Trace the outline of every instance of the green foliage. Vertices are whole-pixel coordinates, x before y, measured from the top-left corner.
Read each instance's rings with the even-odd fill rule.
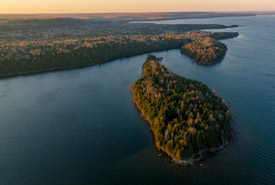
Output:
[[[181,51],[181,52],[194,59],[198,64],[207,65],[212,65],[217,63],[221,61],[224,57],[226,53],[227,49],[226,45],[214,39],[209,37],[205,37],[205,38],[200,39],[186,44],[182,46]],[[217,34],[216,34],[212,37],[220,38],[223,37]],[[226,36],[225,34],[225,38],[229,38]]]
[[[46,71],[51,70],[73,68],[97,64],[123,57],[127,57],[144,53],[179,48],[183,45],[187,46],[189,42],[193,43],[197,40],[213,36],[214,34],[216,38],[219,34],[212,32],[187,32],[183,34],[171,34],[147,35],[115,36],[93,37],[59,40],[61,39],[39,41],[35,40],[25,41],[0,41],[0,77],[28,73]],[[204,59],[204,56],[197,56]]]
[[[143,76],[132,85],[131,89],[134,101],[137,107],[148,121],[155,137],[156,146],[171,155],[178,159],[183,159],[191,156],[196,152],[202,149],[222,145],[230,128],[230,113],[226,105],[222,99],[218,97],[205,85],[195,80],[187,79],[174,74],[168,71],[166,67],[160,64],[155,57],[150,55],[143,65]]]
[[[210,37],[214,39],[220,40],[223,39],[228,39],[236,37],[239,35],[237,32],[213,32]]]
[[[119,58],[157,51],[179,48],[184,44],[193,40],[187,37],[179,36],[184,34],[188,31],[204,29],[219,29],[231,27],[222,25],[212,24],[167,25],[147,24],[136,23],[136,24],[129,23],[129,17],[116,17],[116,15],[111,19],[109,14],[99,19],[98,15],[88,15],[94,17],[91,19],[78,19],[66,17],[62,18],[46,17],[35,16],[22,19],[17,19],[12,16],[9,18],[0,19],[0,77],[53,70],[73,68],[97,64],[102,63]],[[154,16],[141,14],[141,17]],[[209,34],[205,32],[204,35],[213,35],[214,33]],[[134,21],[136,17],[132,15]],[[193,34],[200,35],[203,33]]]
[[[226,33],[222,35],[212,32],[186,32],[191,30],[210,29],[227,28],[227,26],[213,24],[209,25],[200,25],[196,24],[186,25],[167,25],[145,24],[134,24],[119,20],[76,19],[68,18],[53,18],[51,19],[35,19],[13,20],[0,20],[0,77],[53,70],[73,68],[80,67],[102,63],[119,58],[157,51],[180,48],[182,45],[207,36],[219,38],[228,37]]]
[[[60,41],[62,45],[58,43],[59,41],[54,41],[53,43],[47,43],[36,46],[33,43],[25,44],[23,49],[18,46],[18,47],[7,45],[3,46],[0,42],[0,51],[3,47],[1,55],[5,57],[0,57],[0,77],[24,73],[28,73],[52,70],[53,69],[62,69],[73,68],[97,64],[107,62],[116,59],[150,52],[159,51],[177,48],[180,48],[184,41],[184,38],[168,37],[164,35],[158,36],[145,36],[127,37],[129,36],[121,37],[103,37],[93,41],[94,38],[88,39],[69,41],[71,40]],[[63,43],[69,42],[69,44],[64,44]]]

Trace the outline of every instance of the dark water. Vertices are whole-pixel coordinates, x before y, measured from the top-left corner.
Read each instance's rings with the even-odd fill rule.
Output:
[[[163,157],[158,157],[159,153],[155,150],[150,131],[146,123],[140,116],[131,100],[129,87],[141,74],[141,67],[146,55],[137,56],[87,68],[4,79],[0,80],[0,185],[41,185],[84,184],[105,185],[144,184],[153,185],[170,184],[274,184],[275,180],[275,30],[275,16],[259,16],[255,17],[222,18],[198,20],[170,21],[165,23],[207,23],[238,24],[246,27],[227,30],[240,32],[240,37],[224,41],[228,47],[228,52],[222,63],[209,67],[200,66],[192,63],[190,59],[180,54],[179,50],[173,50],[153,53],[164,58],[164,63],[173,71],[184,76],[202,81],[211,87],[230,104],[230,108],[235,118],[233,124],[239,134],[225,151],[213,157],[203,161],[203,168],[197,165],[189,167],[181,167],[173,165]]]

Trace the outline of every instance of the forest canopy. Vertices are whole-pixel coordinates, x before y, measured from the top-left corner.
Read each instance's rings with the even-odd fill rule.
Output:
[[[190,57],[194,60],[199,64],[204,65],[212,65],[221,61],[224,57],[226,53],[227,49],[226,45],[212,38],[208,37],[206,37],[186,44],[181,47],[181,53],[182,53]]]
[[[232,38],[238,36],[238,33],[230,32],[217,32],[219,33],[214,33],[208,36],[202,37],[197,38],[192,41],[185,44],[181,47],[181,53],[182,53],[190,57],[196,62],[199,64],[204,65],[213,65],[221,61],[225,56],[227,50],[227,46],[219,41],[217,40]]]
[[[143,66],[143,72],[142,77],[135,82],[131,87],[131,91],[133,95],[133,100],[137,107],[149,124],[154,136],[156,147],[162,150],[176,160],[182,160],[193,156],[197,153],[204,149],[221,146],[226,142],[230,132],[230,121],[231,115],[224,100],[215,95],[215,91],[210,89],[207,85],[192,79],[187,79],[171,72],[159,62],[160,60],[149,54]]]
[[[80,67],[102,63],[116,59],[146,53],[171,49],[181,48],[183,45],[193,41],[207,37],[216,38],[227,38],[231,36],[230,33],[219,33],[195,31],[197,32],[171,33],[148,35],[131,35],[97,36],[80,38],[75,38],[39,40],[20,40],[0,41],[0,77],[37,72]]]

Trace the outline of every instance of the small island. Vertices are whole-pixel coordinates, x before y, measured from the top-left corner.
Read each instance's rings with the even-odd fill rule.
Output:
[[[226,53],[227,49],[226,45],[212,38],[208,37],[206,37],[186,44],[181,47],[181,53],[182,53],[192,58],[193,60],[199,64],[204,65],[213,65],[221,61],[224,57]]]
[[[197,63],[201,65],[213,65],[217,63],[222,61],[222,60],[225,56],[227,49],[226,45],[218,41],[217,39],[225,39],[232,38],[238,36],[238,33],[233,33],[228,32],[226,33],[212,33],[211,35],[204,37],[197,38],[192,41],[185,44],[181,47],[181,53],[182,53],[190,57]]]
[[[190,164],[206,157],[221,150],[233,133],[230,124],[231,115],[224,100],[215,95],[215,90],[211,90],[204,84],[195,80],[185,78],[168,71],[167,67],[163,66],[157,58],[152,55],[148,55],[143,67],[143,76],[135,82],[130,88],[133,95],[133,100],[137,108],[148,122],[153,133],[156,147],[170,156],[176,163],[183,164]]]

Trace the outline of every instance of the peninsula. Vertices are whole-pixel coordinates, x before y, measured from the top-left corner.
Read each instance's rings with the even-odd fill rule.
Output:
[[[204,65],[213,65],[221,61],[224,57],[226,53],[227,49],[226,45],[218,41],[217,39],[225,39],[232,38],[238,36],[238,33],[221,33],[219,34],[217,33],[212,35],[212,37],[208,37],[200,38],[188,43],[184,44],[181,48],[181,53],[182,53],[190,57],[196,62],[199,64]]]
[[[124,20],[113,20],[105,19],[101,20],[91,19],[55,18],[39,18],[21,19],[9,18],[1,19],[0,15],[0,78],[18,75],[43,72],[49,71],[82,67],[103,63],[116,59],[140,54],[172,49],[179,49],[185,44],[206,37],[210,37],[214,39],[220,39],[228,37],[228,33],[203,32],[198,30],[207,29],[221,29],[238,27],[237,25],[225,26],[226,25],[208,24],[162,25],[138,23],[130,23]]]
[[[222,149],[228,138],[232,137],[232,132],[230,124],[231,115],[224,100],[215,95],[215,91],[208,88],[208,86],[198,81],[185,78],[168,71],[167,67],[163,66],[155,56],[148,55],[143,67],[143,76],[135,82],[130,88],[133,96],[133,100],[136,106],[144,118],[148,121],[154,136],[156,147],[167,154],[177,163],[188,164],[206,157],[210,154],[215,153]]]

